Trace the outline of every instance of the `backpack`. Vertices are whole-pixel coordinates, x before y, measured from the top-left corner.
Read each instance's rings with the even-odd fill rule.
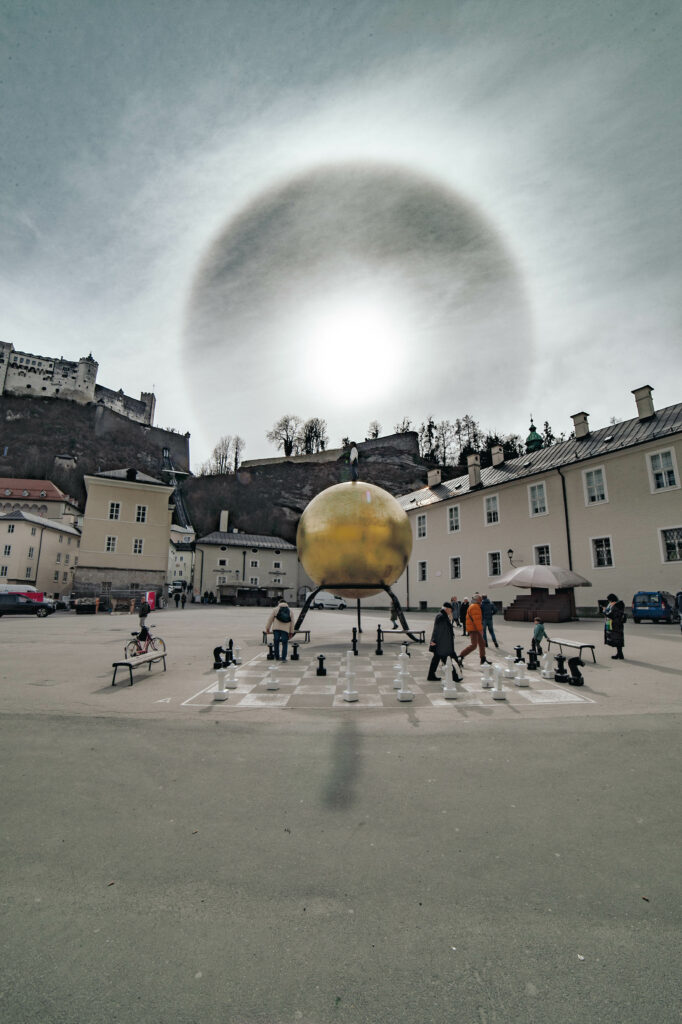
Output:
[[[145,616],[149,615],[150,611],[150,605],[145,601],[141,603],[139,611],[140,616]]]
[[[279,609],[276,615],[276,619],[281,622],[286,623],[291,622],[291,613],[289,607],[283,607]]]

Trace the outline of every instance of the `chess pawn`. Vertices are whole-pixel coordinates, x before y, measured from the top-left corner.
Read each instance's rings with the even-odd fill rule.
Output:
[[[214,694],[214,701],[223,701],[227,700],[229,695],[226,691],[225,686],[225,679],[227,668],[222,667],[216,670],[216,674],[218,681],[218,689]]]
[[[552,679],[554,674],[550,666],[551,666],[551,655],[549,651],[542,655],[540,662],[541,666],[541,674],[544,679]]]
[[[505,659],[504,678],[514,678],[514,658],[509,654]]]
[[[353,659],[354,651],[346,653],[346,688],[342,694],[344,702],[357,702],[359,697],[358,691],[354,687],[355,675]]]
[[[527,687],[529,683],[528,677],[524,674],[525,662],[521,661],[517,663],[516,662],[514,682],[517,687]]]
[[[492,688],[494,676],[494,666],[491,664],[485,664],[481,677],[481,684],[483,688]]]
[[[504,675],[506,675],[506,670],[504,670],[498,665],[496,664],[492,667],[494,668],[495,682],[495,686],[492,692],[492,698],[496,700],[506,700],[506,694],[504,693],[502,681]]]
[[[227,689],[236,689],[238,684],[237,679],[237,666],[233,659],[226,671],[225,685]]]

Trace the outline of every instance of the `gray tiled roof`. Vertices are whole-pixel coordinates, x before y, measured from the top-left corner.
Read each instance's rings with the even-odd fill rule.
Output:
[[[196,544],[249,547],[265,549],[294,550],[296,546],[276,536],[216,531],[197,540]]]
[[[682,431],[682,403],[656,411],[654,416],[646,420],[635,418],[592,431],[586,438],[579,440],[572,439],[481,470],[481,489],[498,487],[505,483],[572,465],[656,440],[664,442],[672,436]],[[469,478],[466,474],[430,488],[425,487],[402,496],[397,499],[405,511],[462,496],[470,491]]]
[[[5,521],[24,521],[41,526],[41,527],[55,530],[73,535],[80,536],[80,531],[71,525],[59,520],[52,520],[19,510],[16,510],[5,514],[0,514],[0,520]]]
[[[128,478],[129,469],[123,469],[102,471],[92,475],[96,477],[112,478],[126,481]],[[136,474],[134,479],[130,481],[134,483],[153,484],[161,486],[170,486],[164,482],[152,477],[140,471],[136,470]]]

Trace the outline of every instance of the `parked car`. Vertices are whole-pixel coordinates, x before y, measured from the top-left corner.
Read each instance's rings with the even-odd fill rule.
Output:
[[[111,601],[106,597],[94,598],[96,597],[84,597],[75,599],[74,604],[76,614],[95,614],[97,611],[102,612],[110,612],[112,609]]]
[[[321,591],[315,597],[313,601],[312,607],[316,609],[345,609],[347,606],[346,602],[340,597],[329,592]]]
[[[38,617],[45,617],[55,611],[55,606],[51,601],[45,600],[39,602],[19,594],[0,594],[0,616],[7,614],[32,614]]]
[[[653,622],[664,622],[669,623],[679,621],[679,614],[676,607],[676,598],[668,592],[658,591],[653,592],[645,591],[639,591],[632,598],[632,613],[634,622],[638,623],[645,619],[649,619]]]

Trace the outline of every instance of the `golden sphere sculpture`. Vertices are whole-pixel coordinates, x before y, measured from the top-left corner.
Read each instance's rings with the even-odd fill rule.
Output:
[[[389,586],[400,577],[410,556],[412,545],[412,532],[407,515],[393,496],[378,486],[358,480],[336,484],[319,493],[307,506],[299,522],[296,541],[299,559],[305,570],[314,582],[344,597],[359,598],[378,593],[382,583]],[[359,586],[365,584],[361,589],[333,589],[339,584]]]

